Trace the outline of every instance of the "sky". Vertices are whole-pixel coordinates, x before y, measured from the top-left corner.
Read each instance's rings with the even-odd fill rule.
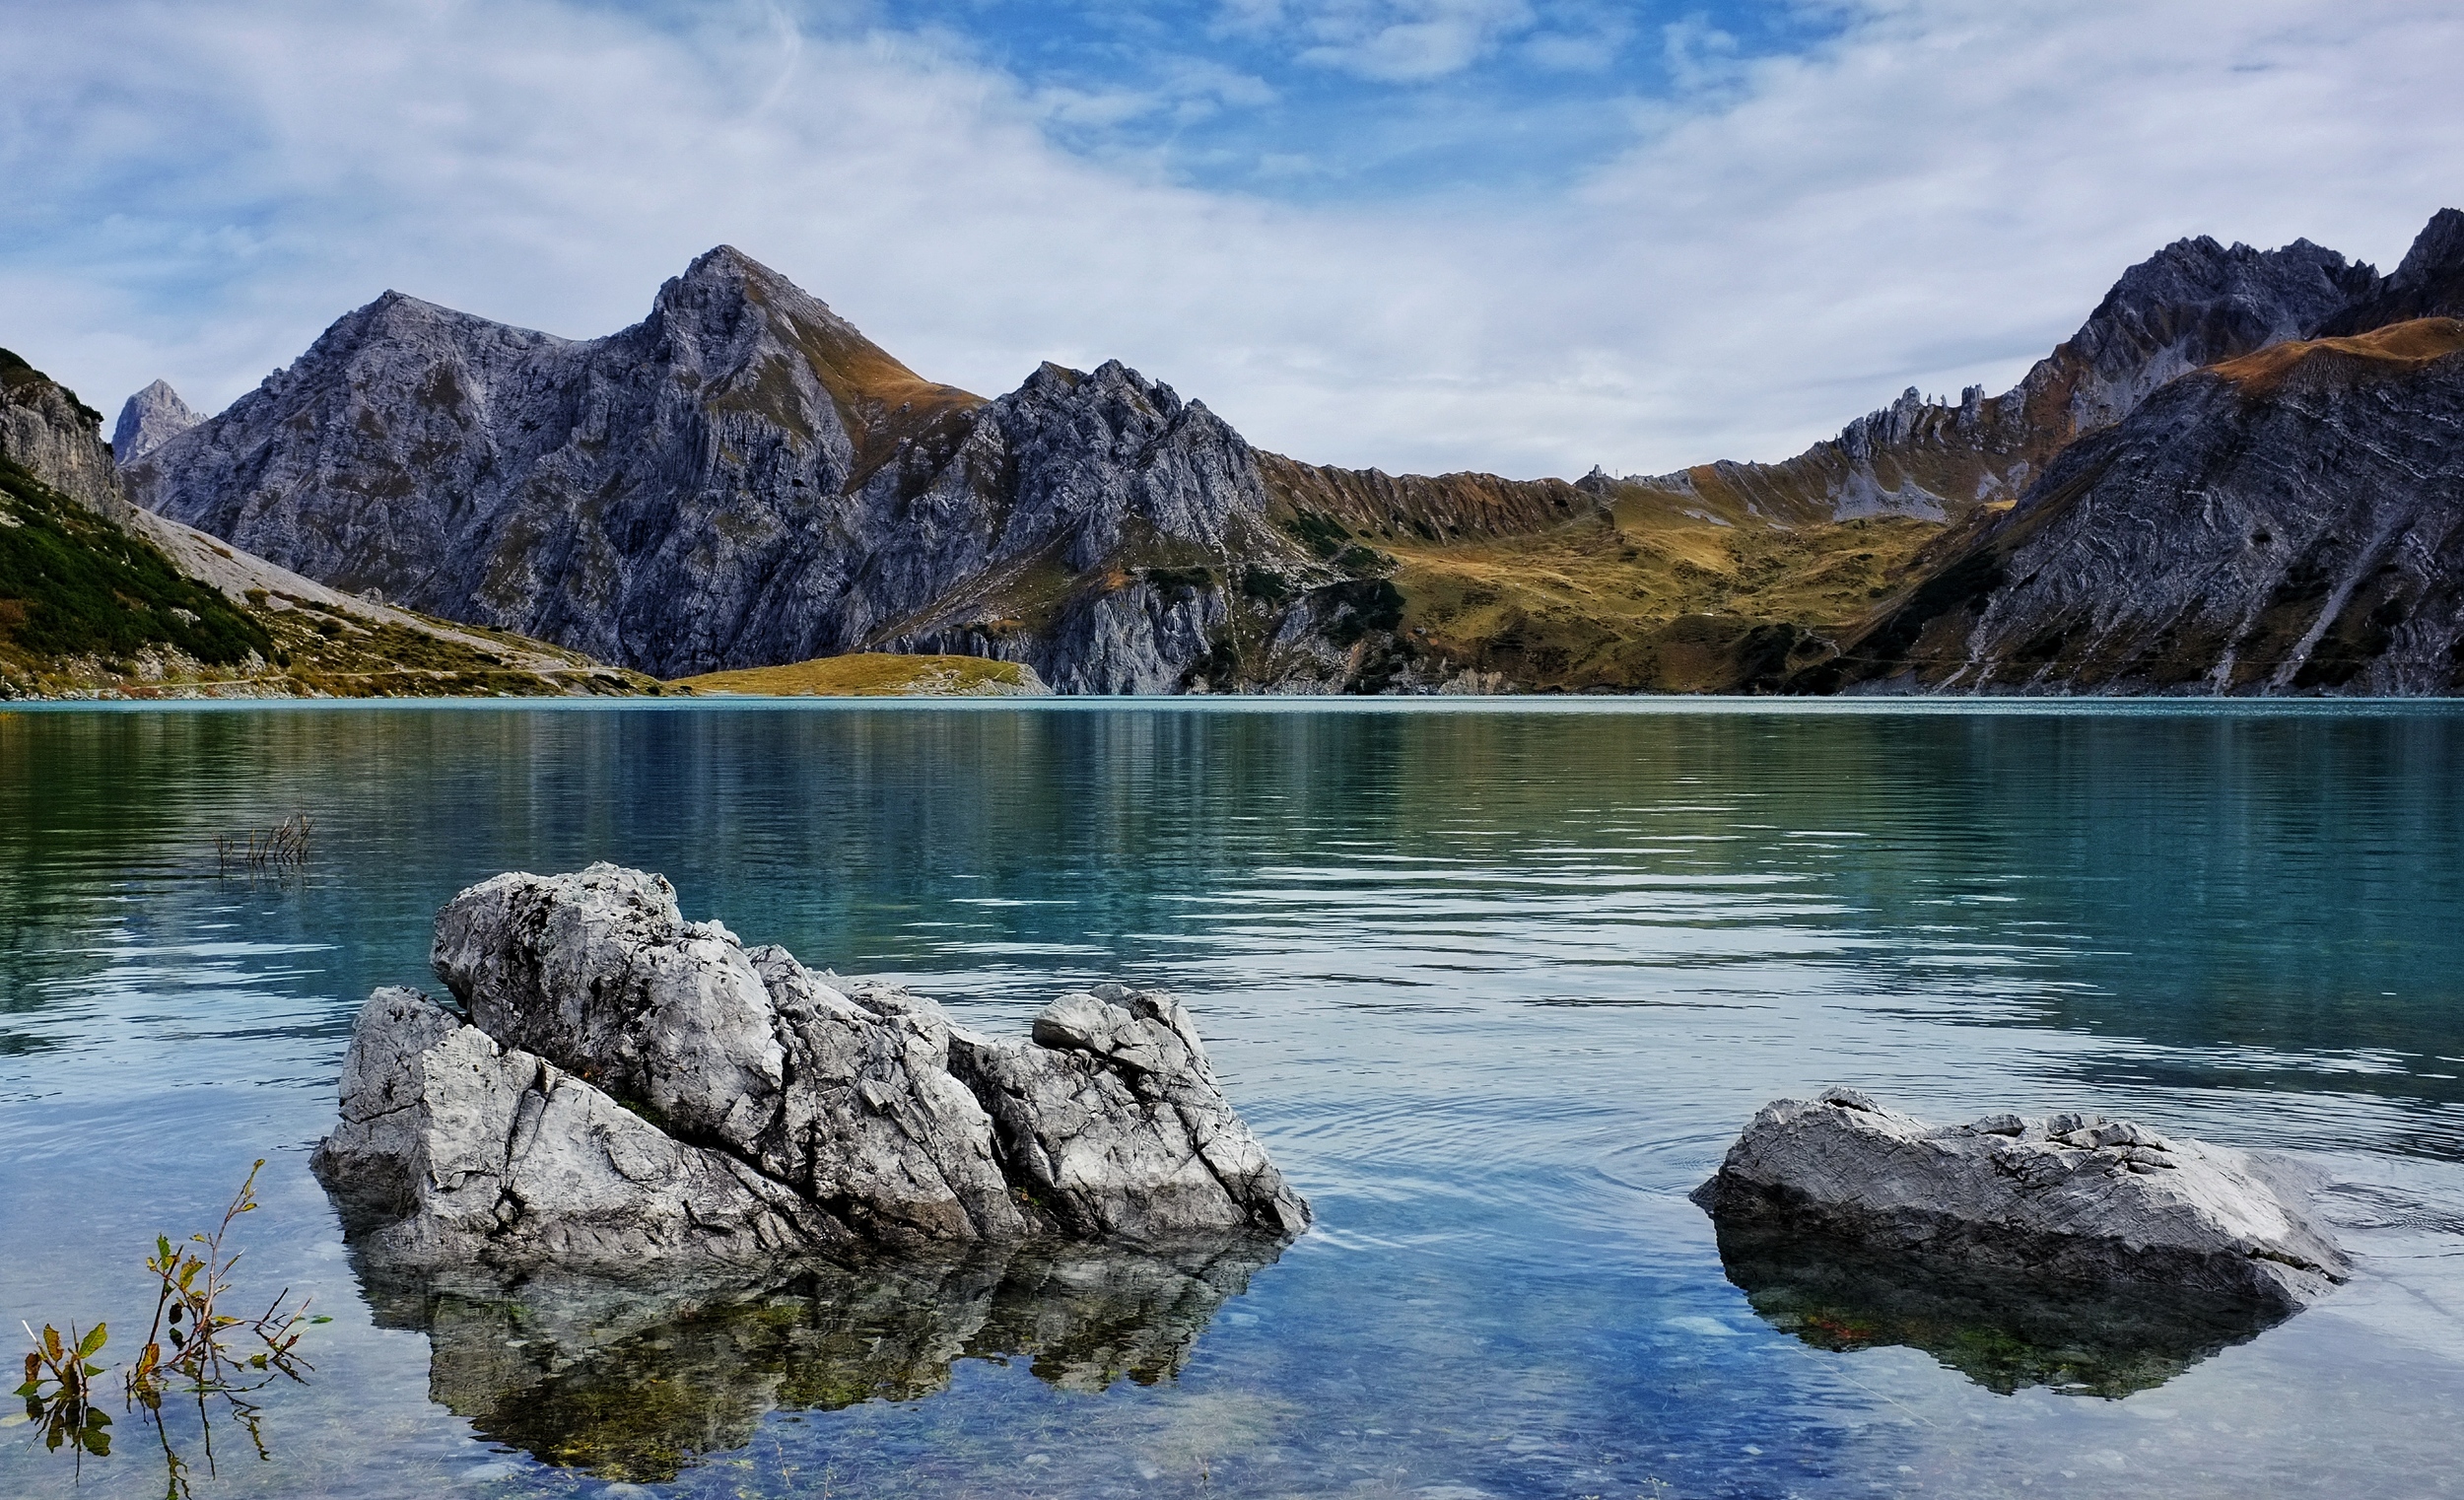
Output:
[[[1048,359],[1085,369],[1114,357],[1212,407],[1259,445],[1313,460],[1403,472],[1654,473],[1715,458],[1779,459],[1899,392],[2006,388],[2082,320],[2124,267],[2186,235],[2273,247],[2302,237],[2389,269],[2434,210],[2464,202],[2464,9],[2447,0],[1734,0],[1704,5],[1563,0],[0,0],[0,341],[106,411],[158,375],[211,413],[301,353],[329,322],[388,289],[565,337],[598,337],[641,319],[661,282],[723,241],[789,275],[925,376],[997,395]]]

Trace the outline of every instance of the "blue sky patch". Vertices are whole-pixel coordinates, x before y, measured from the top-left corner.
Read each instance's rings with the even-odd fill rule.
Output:
[[[1634,141],[1638,115],[1653,102],[1716,92],[1747,60],[1813,45],[1837,29],[1838,10],[1802,4],[1639,5],[1581,0],[919,0],[872,10],[870,25],[954,38],[973,58],[1017,80],[1054,142],[1097,161],[1137,165],[1189,185],[1299,201],[1556,188]],[[810,18],[806,24],[848,23],[845,13]]]

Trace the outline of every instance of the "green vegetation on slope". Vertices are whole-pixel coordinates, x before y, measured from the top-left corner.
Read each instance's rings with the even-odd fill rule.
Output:
[[[214,590],[180,575],[159,549],[50,490],[14,463],[0,457],[0,650],[17,657],[126,656],[152,646],[169,647],[202,662],[227,665],[272,654],[272,643],[264,628]]]

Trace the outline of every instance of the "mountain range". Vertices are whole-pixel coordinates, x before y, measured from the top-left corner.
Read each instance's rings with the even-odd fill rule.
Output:
[[[1116,363],[1085,373],[1046,365],[990,400],[919,375],[789,281],[726,245],[661,287],[643,322],[600,339],[565,341],[390,293],[337,320],[295,364],[202,422],[161,381],[130,400],[116,434],[117,480],[140,507],[346,594],[527,638],[664,679],[859,651],[945,652],[1017,662],[1062,693],[1553,691],[2452,693],[2464,690],[2458,516],[2464,514],[2464,214],[2441,211],[2389,276],[2302,240],[2273,251],[2185,239],[2127,271],[2080,328],[2007,392],[1931,402],[1913,391],[1790,460],[1564,481],[1339,470],[1255,449],[1207,407]],[[109,474],[69,476],[100,493]]]
[[[97,412],[15,354],[0,349],[0,699],[52,698],[589,695],[663,691],[652,679],[610,669],[580,653],[500,632],[441,620],[335,590],[127,501]]]

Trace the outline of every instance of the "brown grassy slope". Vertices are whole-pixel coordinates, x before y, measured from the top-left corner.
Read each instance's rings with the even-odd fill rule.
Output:
[[[700,694],[766,696],[1018,696],[1041,693],[1041,687],[1020,664],[973,656],[859,652],[770,667],[732,670],[700,675],[673,684]]]
[[[1956,406],[1906,400],[1778,464],[1718,462],[1656,478],[1517,481],[1484,474],[1403,476],[1330,468],[1260,454],[1276,519],[1328,557],[1348,540],[1391,555],[1414,639],[1447,659],[1500,672],[1523,687],[1579,691],[1736,691],[1771,686],[1791,667],[1818,655],[1909,579],[1912,562],[1946,526],[2016,496],[2075,435],[2070,402],[2081,365],[2065,346],[2008,395]]]
[[[2464,320],[2435,316],[2401,322],[2359,335],[2288,342],[2209,368],[2252,396],[2274,395],[2296,377],[2327,378],[2349,383],[2366,379],[2400,377],[2464,349]]]
[[[1337,565],[1374,551],[1404,599],[1403,630],[1420,650],[1453,665],[1497,673],[1526,690],[1705,692],[1773,687],[1790,666],[1824,649],[1816,640],[1846,630],[1898,584],[1909,559],[1942,529],[1939,523],[1903,516],[1778,523],[1738,501],[1634,484],[1507,481],[1484,475],[1414,476],[1353,475],[1277,459],[1265,464],[1274,514],[1286,530]]]
[[[1651,496],[1628,496],[1589,517],[1543,532],[1457,545],[1386,543],[1399,565],[1393,579],[1404,598],[1404,629],[1442,657],[1493,672],[1529,688],[1573,691],[1729,691],[1773,686],[1794,657],[1814,649],[1814,640],[1846,630],[1897,584],[1910,558],[1942,528],[1935,523],[1892,515],[1790,528],[1767,525],[1729,526],[1669,516]]]
[[[893,455],[902,442],[924,442],[950,437],[986,399],[965,390],[924,378],[842,319],[831,316],[798,316],[791,303],[810,302],[797,292],[792,300],[765,286],[776,274],[765,270],[746,279],[748,295],[769,313],[783,338],[793,345],[838,408],[857,454],[852,483],[859,483]],[[789,411],[791,402],[773,402],[780,412]],[[764,371],[764,384],[774,376]],[[779,279],[788,293],[795,290]]]
[[[1312,464],[1262,450],[1257,456],[1269,494],[1286,513],[1314,512],[1332,517],[1362,535],[1411,535],[1428,542],[1526,532],[1553,526],[1593,510],[1596,497],[1560,479],[1518,481],[1482,473],[1457,473],[1438,476],[1389,475],[1379,470],[1353,470]]]

